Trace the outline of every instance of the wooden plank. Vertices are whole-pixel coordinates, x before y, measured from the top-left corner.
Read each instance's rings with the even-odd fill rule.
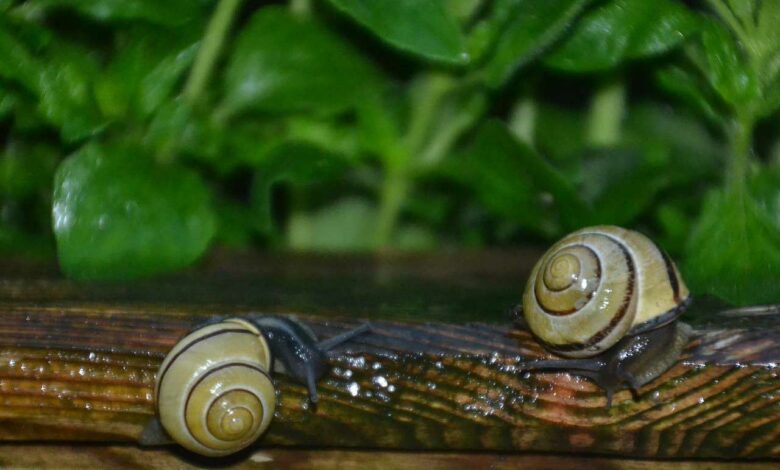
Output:
[[[564,467],[583,470],[775,470],[778,462],[692,461],[644,460],[597,457],[528,454],[524,455],[485,453],[406,452],[284,449],[273,448],[241,454],[237,457],[219,461],[218,467],[236,470],[267,470],[274,469],[297,470],[381,470],[408,469],[445,470],[457,468],[476,470],[532,469],[537,470],[559,470]],[[5,445],[0,446],[0,467],[7,470],[49,469],[66,470],[79,470],[87,468],[119,468],[126,470],[208,469],[217,467],[214,461],[187,454],[157,450],[143,450],[129,446],[67,445]]]
[[[272,426],[258,445],[422,450],[541,451],[669,458],[780,458],[780,382],[776,366],[780,361],[780,314],[760,309],[750,315],[716,314],[716,306],[701,302],[686,315],[696,334],[677,365],[633,396],[626,390],[616,394],[612,409],[606,409],[604,394],[589,381],[562,374],[526,374],[516,368],[519,361],[548,356],[527,332],[512,325],[506,312],[519,294],[523,269],[506,260],[528,259],[528,255],[467,261],[457,258],[377,261],[343,260],[330,272],[327,259],[292,258],[286,272],[284,258],[263,265],[263,272],[208,268],[206,272],[163,282],[161,292],[151,292],[153,284],[82,286],[29,271],[0,283],[5,302],[0,303],[0,440],[89,440],[134,442],[153,413],[152,394],[155,373],[165,354],[186,331],[213,315],[231,315],[274,308],[296,314],[324,338],[371,320],[374,331],[335,351],[330,372],[319,384],[320,404],[313,410],[303,388],[277,375],[281,401]],[[225,279],[244,290],[259,284],[266,297],[251,293],[245,302],[235,298],[240,292],[205,295],[227,286]],[[459,304],[470,291],[479,299],[484,285],[492,301]],[[453,322],[440,322],[446,312],[455,312]],[[453,292],[450,304],[442,293]],[[272,280],[272,272],[285,274]],[[388,286],[403,286],[388,292]]]

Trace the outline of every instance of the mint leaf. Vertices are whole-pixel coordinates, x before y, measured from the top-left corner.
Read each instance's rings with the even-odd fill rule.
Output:
[[[744,109],[753,105],[761,95],[760,82],[753,68],[748,65],[738,44],[732,35],[716,21],[708,21],[703,29],[701,38],[703,49],[703,60],[698,58],[697,63],[703,70],[710,84],[725,102],[731,105],[736,109]]]
[[[345,13],[374,33],[385,42],[400,49],[429,59],[456,64],[464,64],[468,62],[463,36],[456,21],[445,5],[449,0],[329,0],[336,8]]]
[[[453,178],[470,187],[487,209],[530,230],[545,236],[555,236],[567,229],[582,226],[589,216],[590,212],[569,181],[540,155],[526,145],[516,140],[504,124],[497,121],[490,121],[481,127],[474,141],[466,150],[446,161],[449,166],[445,171]]]
[[[643,0],[612,0],[589,12],[579,21],[569,37],[548,55],[545,62],[550,66],[562,70],[573,72],[591,72],[609,69],[628,59],[636,59],[655,55],[665,52],[679,44],[688,36],[698,29],[699,18],[680,2],[673,0],[661,0],[650,2]]]
[[[499,37],[492,56],[485,66],[485,72],[489,84],[493,87],[499,87],[509,79],[514,71],[535,58],[564,33],[567,28],[590,0],[528,0],[519,2],[514,8],[510,18]]]
[[[351,47],[311,18],[294,16],[285,9],[276,7],[269,7],[258,10],[240,34],[228,66],[225,80],[226,92],[224,106],[232,113],[249,109],[274,112],[304,111],[337,111],[353,105],[375,84],[375,73],[371,66]]]
[[[702,212],[695,226],[687,247],[688,256],[684,265],[686,279],[695,291],[709,293],[738,305],[780,302],[780,295],[777,287],[780,283],[780,231],[776,220],[747,193],[733,194],[717,190],[710,194],[706,201]]]
[[[215,230],[215,217],[212,211],[209,192],[198,175],[186,168],[172,165],[160,166],[133,148],[89,144],[62,162],[55,175],[52,213],[60,266],[68,276],[78,279],[130,279],[180,269],[194,262],[207,248]]]

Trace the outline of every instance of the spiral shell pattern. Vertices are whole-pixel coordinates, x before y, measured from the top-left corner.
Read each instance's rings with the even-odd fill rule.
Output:
[[[191,451],[210,456],[228,455],[253,443],[270,424],[277,403],[273,384],[269,376],[271,355],[267,342],[254,325],[239,319],[231,319],[198,329],[179,341],[163,362],[157,380],[155,395],[160,422],[168,434],[178,443]]]
[[[586,357],[595,355],[611,347],[625,335],[654,328],[673,320],[682,311],[690,295],[674,264],[665,253],[646,237],[640,233],[613,226],[598,226],[580,230],[567,236],[555,244],[537,263],[533,269],[523,296],[523,313],[532,331],[551,351],[570,357]]]

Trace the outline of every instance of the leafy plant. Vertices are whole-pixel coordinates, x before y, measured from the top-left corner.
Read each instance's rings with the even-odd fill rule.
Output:
[[[65,274],[78,279],[126,279],[180,269],[192,263],[214,244],[308,250],[374,250],[547,243],[580,226],[608,223],[635,227],[651,235],[683,262],[682,267],[694,290],[741,304],[780,300],[780,165],[777,118],[780,101],[780,7],[777,2],[754,0],[710,0],[693,8],[679,0],[291,0],[287,2],[107,0],[0,2],[0,195],[0,246],[9,253],[56,253]]]

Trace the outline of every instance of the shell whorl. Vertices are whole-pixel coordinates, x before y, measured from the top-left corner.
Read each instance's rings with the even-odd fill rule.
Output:
[[[595,355],[611,347],[624,336],[640,329],[660,326],[675,318],[689,297],[689,293],[673,263],[653,242],[640,233],[612,226],[599,226],[580,230],[567,236],[551,247],[533,268],[523,297],[523,313],[532,331],[551,351],[570,357],[586,357]]]
[[[271,354],[266,340],[252,324],[239,319],[230,319],[198,329],[186,336],[169,352],[160,369],[155,388],[155,399],[161,425],[173,440],[191,451],[210,456],[228,455],[253,443],[270,424],[276,404],[275,391],[270,376]]]

